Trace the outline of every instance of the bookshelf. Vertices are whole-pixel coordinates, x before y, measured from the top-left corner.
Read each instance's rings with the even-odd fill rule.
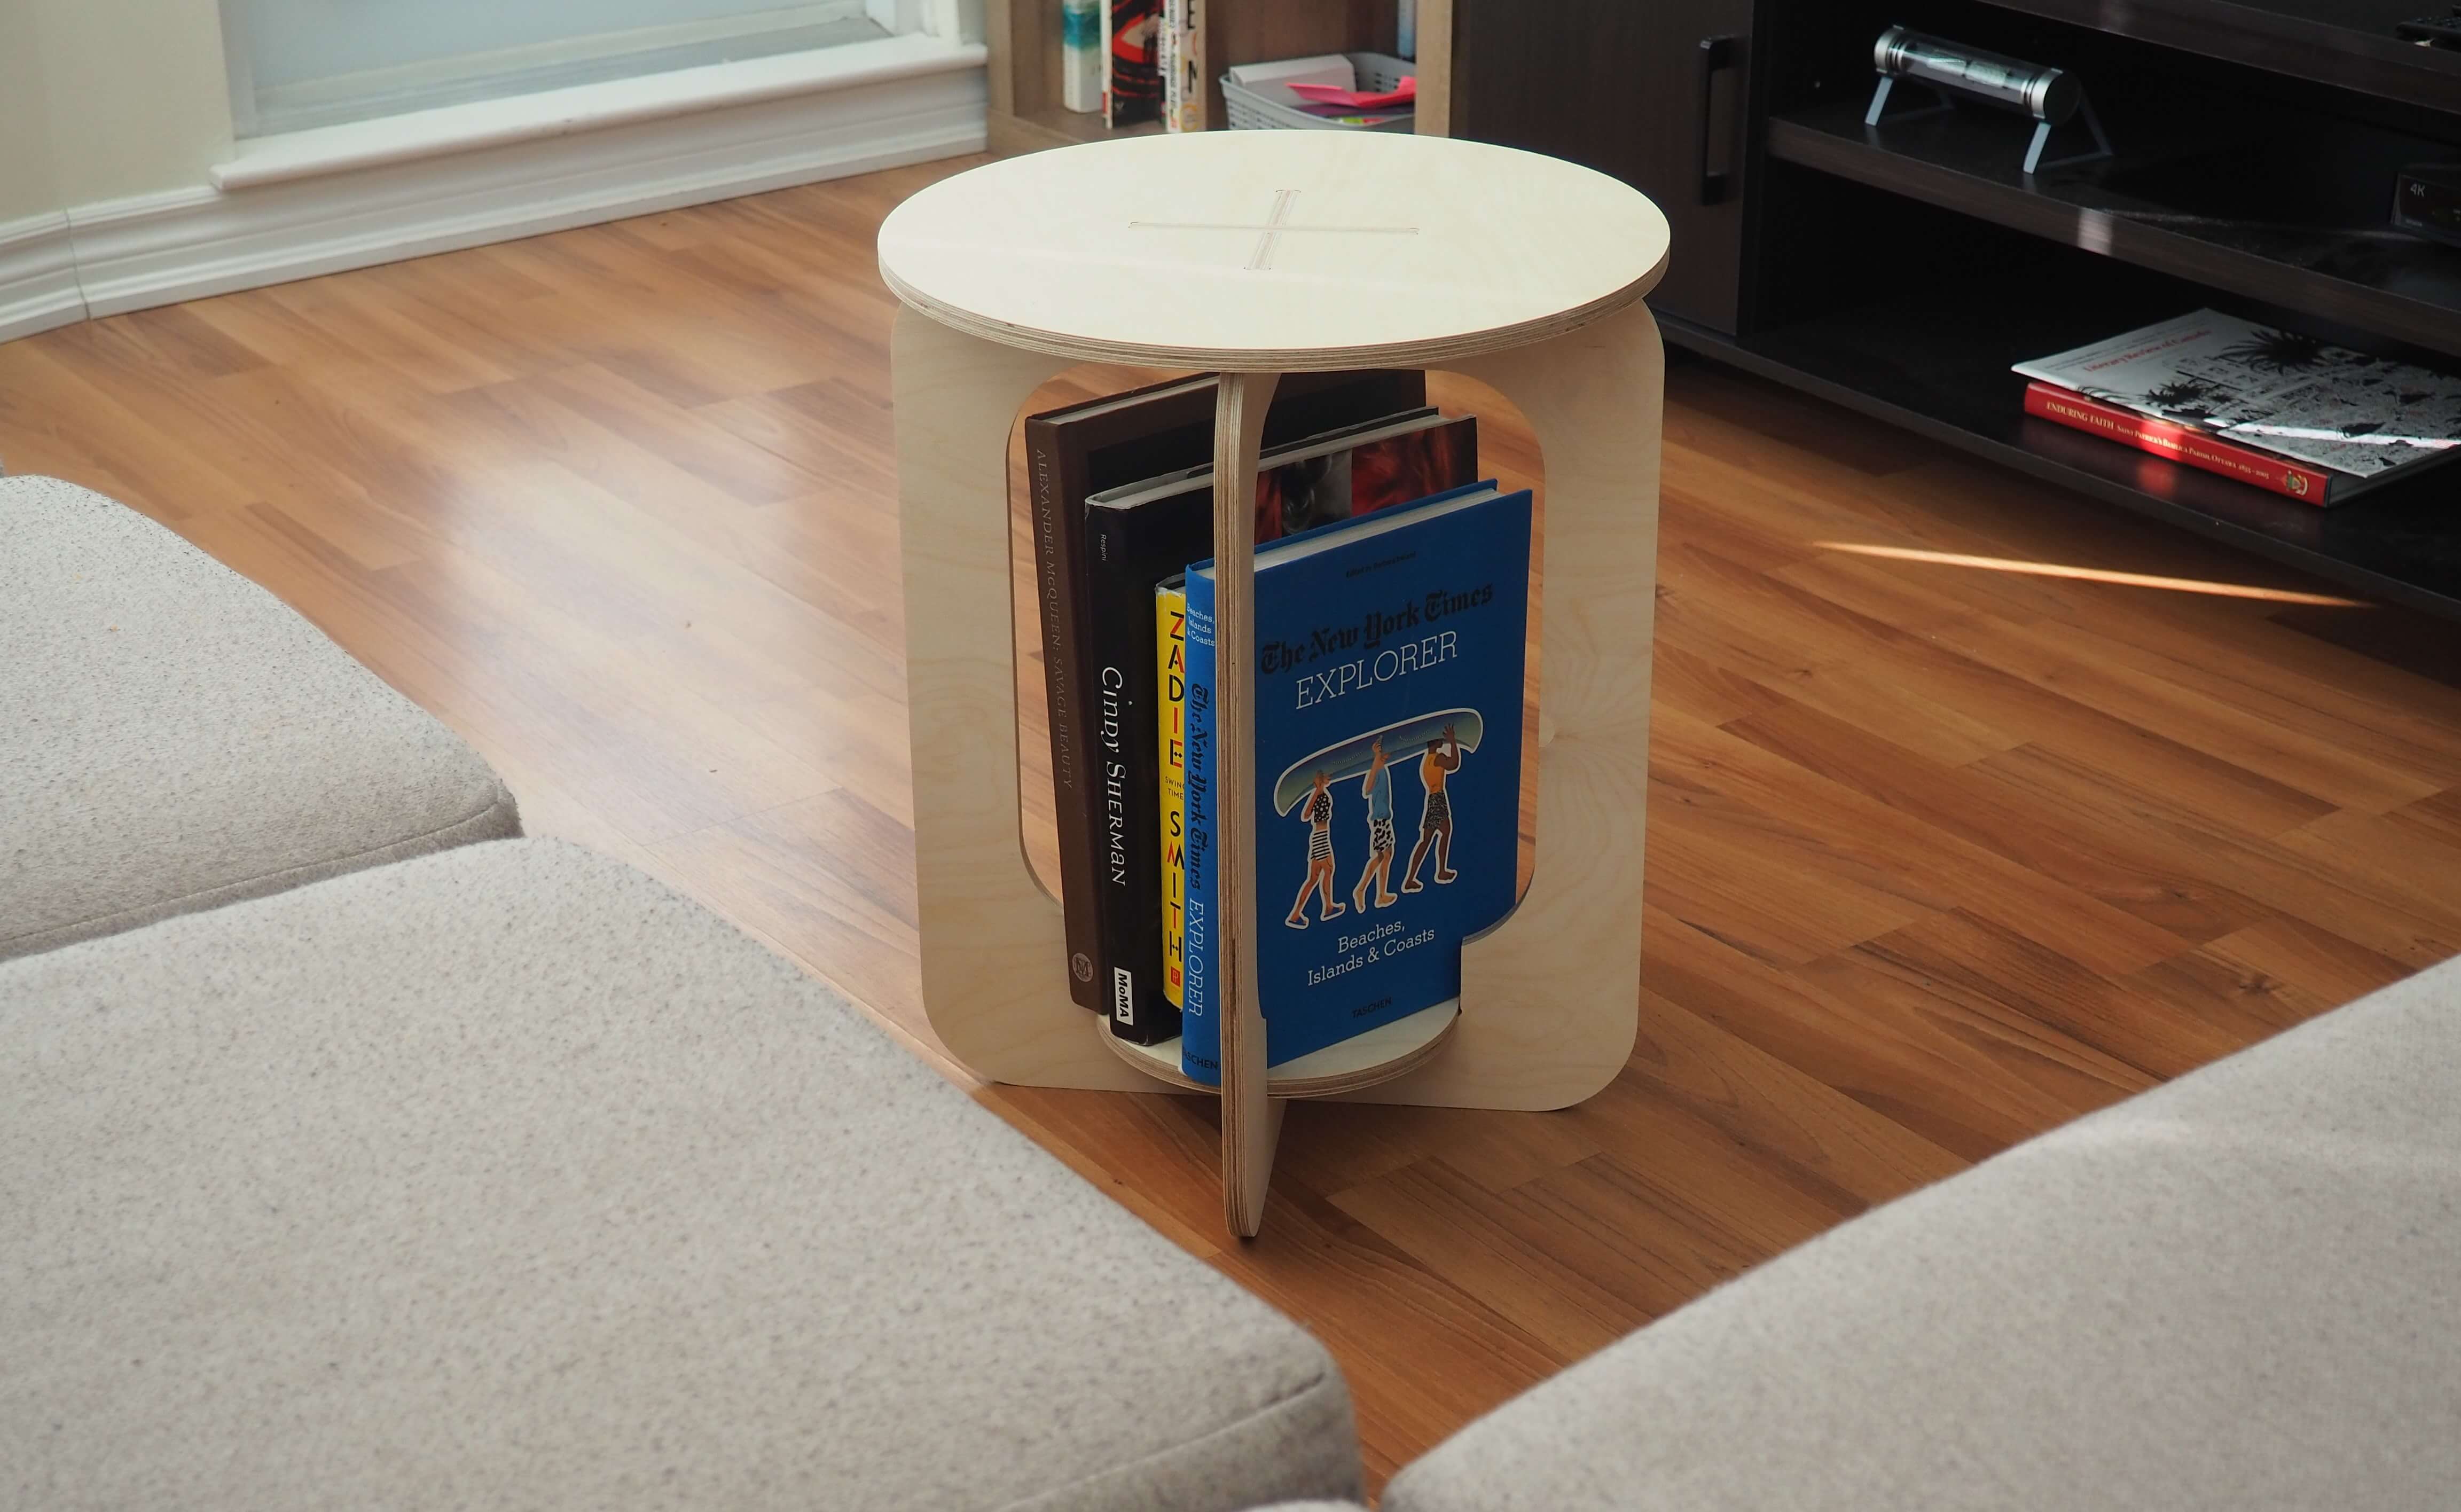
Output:
[[[989,62],[988,148],[1002,156],[1118,137],[1160,134],[1160,124],[1139,124],[1113,133],[1098,116],[1068,111],[1061,106],[1058,0],[987,0],[986,30]],[[1244,63],[1352,51],[1393,52],[1399,17],[1395,0],[1209,0],[1202,10],[1209,85],[1205,113],[1209,124],[1224,119],[1218,76],[1226,68]],[[1449,0],[1436,6],[1422,0],[1419,28],[1423,39],[1435,32],[1449,41]],[[1425,98],[1429,75],[1422,72],[1422,132],[1428,131]]]
[[[1621,1070],[1637,1032],[1663,350],[1643,298],[1665,270],[1667,223],[1645,198],[1608,178],[1560,161],[1489,146],[1380,133],[1227,132],[1119,138],[1076,152],[1016,156],[930,186],[890,214],[880,234],[881,273],[902,303],[892,339],[923,1001],[931,1028],[957,1061],[995,1081],[1090,1090],[1198,1092],[1221,1097],[1226,1223],[1241,1237],[1258,1232],[1282,1108],[1296,1096],[1538,1111],[1584,1101]],[[1490,386],[1520,409],[1541,446],[1547,481],[1534,864],[1530,889],[1509,916],[1463,947],[1461,998],[1268,1073],[1255,979],[1252,511],[1264,415],[1283,373],[1363,367],[1446,368]],[[1082,361],[1220,373],[1215,427],[1216,703],[1222,1087],[1196,1088],[1167,1060],[1122,1044],[1068,995],[1062,912],[1027,867],[1021,839],[1021,796],[1014,752],[1017,691],[1011,583],[1008,439],[1018,413],[1039,386]],[[1371,260],[1342,248],[1338,231],[1367,225],[1408,228]],[[1295,196],[1293,221],[1252,224],[1279,196]],[[1269,265],[1252,256],[1259,231],[1280,239]],[[1316,223],[1308,205],[1338,206],[1341,224]],[[1153,297],[1112,297],[1132,283]]]

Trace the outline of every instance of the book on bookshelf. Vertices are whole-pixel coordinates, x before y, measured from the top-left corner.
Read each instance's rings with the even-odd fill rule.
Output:
[[[2461,453],[2461,378],[2204,309],[2053,355],[2016,364],[2013,371],[2034,381],[2025,400],[2029,413],[2321,505],[2336,504]],[[2086,407],[2145,416],[2165,426],[2130,427],[2097,418]],[[2078,402],[2061,406],[2034,389],[2065,390]],[[2295,465],[2269,470],[2244,454],[2254,452]]]
[[[1258,551],[1254,576],[1254,798],[1258,1000],[1266,1025],[1268,1064],[1282,1064],[1459,996],[1461,943],[1508,912],[1515,892],[1531,496],[1485,482],[1280,541]],[[1219,867],[1212,571],[1209,562],[1185,574],[1188,651],[1183,1072],[1201,1084],[1220,1082]],[[1416,829],[1399,827],[1416,806]]]
[[[1205,59],[1204,14],[1205,0],[1164,0],[1161,61],[1165,79],[1165,122],[1171,132],[1197,131],[1205,128],[1208,83]]]
[[[1094,865],[1101,983],[1106,988],[1113,1033],[1140,1043],[1158,1044],[1180,1032],[1166,986],[1166,931],[1159,666],[1156,640],[1156,586],[1211,550],[1213,470],[1209,464],[1092,496],[1086,504],[1087,571],[1080,588],[1086,633],[1091,756],[1100,786]],[[1261,543],[1469,483],[1477,477],[1475,420],[1421,409],[1266,450],[1260,459],[1252,537]]]
[[[1103,98],[1104,124],[1111,129],[1161,118],[1164,86],[1156,55],[1162,0],[1106,0],[1103,30],[1104,76]]]
[[[2284,457],[2236,443],[2217,434],[2102,402],[2040,380],[2029,381],[2024,398],[2025,414],[2320,506],[2345,501],[2355,485],[2362,490],[2366,480],[2304,464]]]
[[[1211,457],[1216,383],[1210,375],[1176,380],[1036,415],[1024,423],[1038,609],[1049,723],[1069,986],[1073,999],[1092,1012],[1110,1012],[1110,992],[1100,961],[1094,859],[1102,818],[1095,805],[1100,788],[1085,766],[1084,738],[1091,709],[1082,676],[1088,661],[1079,587],[1086,580],[1085,500],[1092,494],[1204,463]],[[1279,385],[1264,432],[1268,446],[1424,406],[1424,374],[1407,371],[1290,374]]]
[[[1177,53],[1182,39],[1178,29],[1179,0],[1160,0],[1155,34],[1154,55],[1162,91],[1160,117],[1166,131],[1176,133],[1183,129],[1180,117],[1182,95],[1181,81],[1177,70]]]

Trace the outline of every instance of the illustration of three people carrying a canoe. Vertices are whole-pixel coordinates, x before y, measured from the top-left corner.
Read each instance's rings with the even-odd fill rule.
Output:
[[[1432,882],[1447,885],[1460,875],[1450,864],[1454,824],[1445,782],[1463,767],[1465,749],[1475,749],[1476,728],[1466,748],[1450,720],[1426,741],[1417,763],[1423,796],[1418,836],[1397,894],[1390,879],[1398,845],[1393,817],[1393,773],[1380,732],[1366,738],[1366,765],[1358,789],[1367,807],[1368,860],[1352,889],[1348,906],[1338,901],[1337,864],[1333,836],[1335,775],[1356,752],[1333,751],[1312,771],[1307,799],[1297,817],[1310,825],[1307,876],[1284,922],[1288,927],[1307,928],[1306,907],[1312,895],[1318,899],[1318,920],[1328,921],[1349,911],[1392,906],[1402,894],[1422,892],[1421,866],[1433,852]]]

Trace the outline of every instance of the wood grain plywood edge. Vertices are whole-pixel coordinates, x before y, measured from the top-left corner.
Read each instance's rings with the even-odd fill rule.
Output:
[[[1212,954],[1222,1071],[1222,1157],[1226,1219],[1234,1233],[1252,1238],[1261,1228],[1281,1105],[1270,1097],[1265,1023],[1259,1003],[1255,842],[1253,521],[1261,437],[1278,373],[1227,373],[1218,384],[1214,436],[1214,770],[1216,935]]]
[[[979,342],[909,309],[898,311],[891,338],[907,642],[907,676],[914,788],[917,918],[925,1016],[953,1056],[978,1074],[1005,1083],[1145,1091],[1151,1084],[1090,1042],[1059,976],[1066,955],[1059,907],[1034,880],[1023,848],[1016,762],[985,758],[985,732],[1016,728],[1006,443],[1016,415],[1031,394],[1063,367],[1045,355]]]
[[[1423,1065],[1449,1045],[1459,1021],[1458,1000],[1437,1005],[1446,1012],[1430,1033],[1413,1023],[1418,1014],[1288,1063],[1288,1068],[1269,1075],[1268,1092],[1273,1097],[1303,1099],[1333,1097],[1399,1077]],[[1166,1052],[1177,1040],[1156,1047],[1136,1045],[1112,1035],[1106,1021],[1092,1020],[1103,1045],[1125,1063],[1167,1090],[1215,1096],[1220,1089],[1188,1077]],[[1323,1068],[1310,1074],[1292,1070],[1313,1063]],[[1357,1046],[1363,1054],[1348,1056],[1338,1054]]]
[[[1494,145],[1370,134],[1316,142],[1326,133],[1211,132],[1170,136],[1117,135],[1076,151],[1008,159],[941,182],[899,205],[880,231],[882,279],[907,305],[981,339],[1081,361],[1255,373],[1441,365],[1556,338],[1640,301],[1664,272],[1668,224],[1653,204],[1611,178],[1575,164]],[[1261,224],[1305,196],[1340,205],[1360,224]],[[1388,254],[1374,256],[1315,233],[1387,233]],[[1529,218],[1518,238],[1494,235],[1497,218]],[[1121,285],[1144,287],[1152,297],[1123,305]],[[1263,241],[1223,234],[1269,230]]]
[[[1570,1106],[1596,1093],[1622,1068],[1637,1035],[1664,351],[1647,307],[1636,305],[1621,317],[1549,345],[1525,348],[1460,365],[1459,371],[1494,388],[1521,409],[1540,445],[1549,491],[1542,562],[1545,649],[1539,726],[1550,734],[1540,756],[1535,863],[1530,888],[1511,915],[1463,948],[1463,1023],[1453,1051],[1412,1075],[1352,1095],[1353,1099],[1536,1111]]]
[[[1634,282],[1585,305],[1530,321],[1434,339],[1322,348],[1270,350],[1158,345],[1081,338],[989,320],[938,301],[901,280],[885,265],[879,269],[884,282],[907,305],[952,328],[988,342],[1078,361],[1236,373],[1275,373],[1335,371],[1356,368],[1419,368],[1450,366],[1494,351],[1551,342],[1640,302],[1662,275],[1667,261],[1662,253],[1658,263]]]

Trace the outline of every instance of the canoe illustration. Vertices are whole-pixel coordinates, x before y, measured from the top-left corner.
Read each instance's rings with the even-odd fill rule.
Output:
[[[1275,781],[1273,796],[1276,815],[1287,816],[1312,790],[1316,774],[1321,770],[1332,782],[1363,776],[1371,764],[1373,745],[1381,738],[1389,765],[1402,769],[1423,753],[1428,742],[1440,738],[1448,724],[1464,753],[1475,753],[1483,736],[1483,716],[1472,709],[1454,709],[1416,716],[1340,741],[1290,765]]]

